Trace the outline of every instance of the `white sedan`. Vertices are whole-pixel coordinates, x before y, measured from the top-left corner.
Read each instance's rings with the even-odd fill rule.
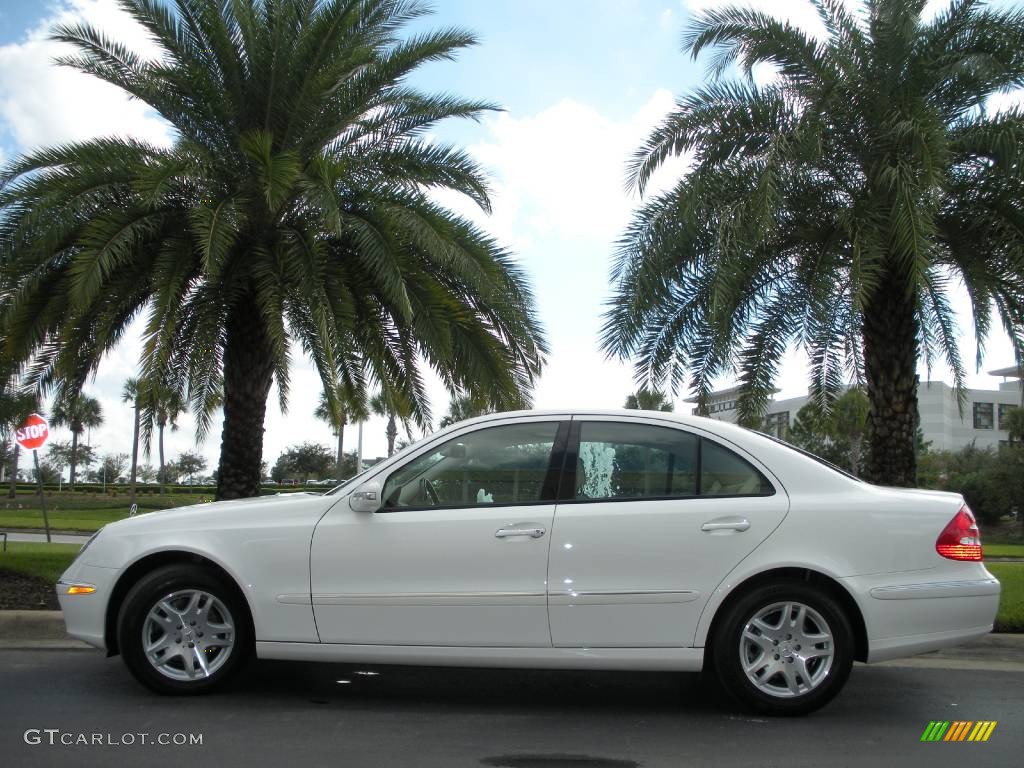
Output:
[[[738,702],[761,712],[797,715],[821,707],[841,690],[855,660],[875,662],[966,642],[991,631],[1001,587],[981,562],[981,546],[973,515],[958,494],[873,487],[767,436],[715,420],[641,411],[500,413],[457,424],[424,440],[324,495],[304,493],[191,506],[111,523],[94,536],[59,581],[58,592],[69,634],[122,657],[137,679],[158,692],[189,693],[211,690],[239,670],[251,654],[268,659],[461,666],[686,671],[710,669]]]

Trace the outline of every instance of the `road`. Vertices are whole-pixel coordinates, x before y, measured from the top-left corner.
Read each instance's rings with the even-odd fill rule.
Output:
[[[27,532],[16,531],[8,529],[6,532],[8,542],[45,542],[46,538],[45,533]],[[51,534],[51,543],[70,544],[84,544],[88,539],[91,534]]]
[[[1024,748],[1024,672],[1006,672],[857,666],[845,691],[826,710],[801,719],[774,719],[734,714],[695,675],[423,669],[265,662],[253,663],[241,681],[223,694],[190,699],[151,696],[128,676],[119,659],[105,659],[99,652],[74,650],[0,651],[0,751],[7,766],[202,765],[374,767],[636,768],[695,766],[964,766],[1017,765]],[[920,743],[919,738],[930,720],[998,720],[988,743]],[[202,734],[202,745],[124,745],[141,732],[156,740],[160,734]],[[61,738],[75,740],[98,732],[113,745],[60,745]],[[26,729],[37,729],[39,744],[25,744]],[[61,729],[52,746],[44,729]]]

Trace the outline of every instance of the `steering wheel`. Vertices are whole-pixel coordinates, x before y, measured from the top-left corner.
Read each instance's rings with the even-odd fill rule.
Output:
[[[420,478],[419,485],[421,496],[425,497],[432,506],[440,506],[440,502],[437,493],[432,484],[427,478]]]

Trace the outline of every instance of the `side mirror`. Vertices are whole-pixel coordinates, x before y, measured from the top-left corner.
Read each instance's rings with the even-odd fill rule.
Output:
[[[349,506],[354,512],[369,513],[377,511],[381,506],[381,496],[382,488],[380,483],[376,481],[368,481],[358,486],[349,499]]]

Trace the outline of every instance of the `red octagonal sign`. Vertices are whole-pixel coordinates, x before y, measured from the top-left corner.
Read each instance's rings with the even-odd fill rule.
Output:
[[[26,450],[36,450],[42,447],[49,437],[49,430],[47,420],[38,414],[32,414],[27,418],[22,426],[15,431],[15,437],[19,446]]]

